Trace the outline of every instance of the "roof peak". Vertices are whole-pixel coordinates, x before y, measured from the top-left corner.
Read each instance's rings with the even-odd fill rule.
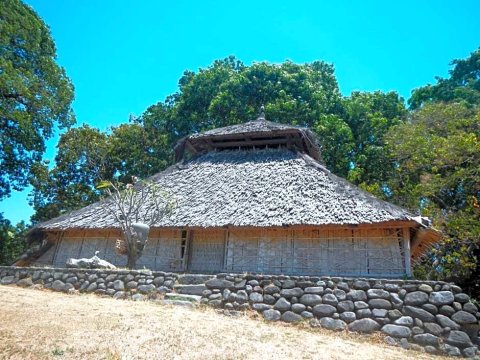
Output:
[[[265,108],[263,104],[262,104],[260,108],[259,114],[256,120],[257,121],[266,121],[265,114]]]
[[[247,122],[209,130],[199,133],[193,134],[180,140],[175,148],[175,158],[177,162],[184,158],[185,153],[192,155],[203,153],[210,151],[218,151],[230,149],[240,149],[251,148],[256,149],[278,147],[284,147],[306,153],[315,159],[320,161],[320,149],[315,134],[307,128],[302,128],[297,126],[273,122],[266,120],[265,115],[264,106],[261,105],[259,116],[254,120]]]

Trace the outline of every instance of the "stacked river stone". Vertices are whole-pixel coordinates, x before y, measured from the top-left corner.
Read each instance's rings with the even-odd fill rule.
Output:
[[[299,322],[308,319],[311,325],[337,331],[348,329],[353,332],[370,333],[376,331],[381,331],[386,334],[385,339],[389,344],[435,353],[469,357],[475,357],[480,343],[479,324],[480,314],[476,305],[471,302],[469,296],[463,293],[458,286],[442,282],[407,280],[369,279],[355,279],[335,277],[309,277],[220,274],[215,278],[204,283],[208,289],[203,292],[202,303],[231,310],[242,310],[250,307],[262,313],[264,318],[269,321]]]
[[[27,287],[37,285],[57,291],[72,292],[76,291],[94,293],[102,295],[107,295],[117,298],[139,300],[143,300],[157,293],[164,293],[171,292],[176,281],[177,274],[161,272],[154,272],[147,270],[116,270],[94,269],[76,269],[40,268],[0,267],[0,284],[4,285],[15,284],[19,286]]]
[[[283,321],[293,323],[308,320],[311,325],[337,331],[348,330],[352,332],[370,333],[376,331],[384,332],[387,343],[409,349],[423,350],[434,353],[477,358],[480,341],[479,326],[480,313],[477,307],[458,286],[443,282],[409,280],[369,279],[330,277],[275,276],[235,274],[219,274],[213,277],[205,275],[206,283],[194,286],[202,291],[201,303],[234,312],[251,308],[260,312],[267,321]],[[140,270],[110,270],[0,267],[0,284],[29,287],[38,285],[58,291],[69,292],[80,291],[112,296],[116,298],[139,300],[155,298],[158,293],[171,293],[178,278],[178,274]],[[185,295],[196,298],[200,296]]]

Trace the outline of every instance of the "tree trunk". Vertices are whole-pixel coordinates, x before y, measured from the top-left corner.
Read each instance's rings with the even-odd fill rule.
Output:
[[[137,254],[132,251],[129,251],[127,257],[128,255],[127,266],[130,269],[135,269],[137,260],[138,258]]]

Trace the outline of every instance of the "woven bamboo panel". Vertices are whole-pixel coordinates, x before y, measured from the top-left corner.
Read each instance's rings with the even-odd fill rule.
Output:
[[[403,255],[402,236],[402,232],[395,229],[380,229],[375,231],[375,236],[370,237],[368,240],[368,265],[369,275],[393,275],[405,272]]]
[[[227,245],[226,258],[226,270],[236,272],[251,271],[275,274],[282,273],[287,273],[291,268],[291,241],[288,229],[232,229],[229,233]]]
[[[118,237],[116,234],[109,233],[104,239],[105,243],[105,250],[103,259],[113,264],[118,267],[125,267],[127,263],[127,257],[118,254],[115,248]]]
[[[172,229],[174,230],[167,229],[160,231],[157,238],[150,239],[149,243],[146,248],[143,255],[139,260],[142,265],[142,261],[152,263],[153,260],[148,260],[149,258],[154,257],[154,269],[168,271],[184,271],[185,267],[185,261],[186,253],[182,253],[182,245],[181,230]]]
[[[226,261],[226,271],[249,271],[276,274],[282,273],[289,274],[303,274],[357,276],[397,276],[405,274],[405,265],[402,244],[402,229],[373,229],[355,230],[351,229],[319,230],[305,228],[293,230],[279,229],[275,231],[271,230],[231,230],[228,237]]]
[[[83,237],[77,237],[65,238],[65,237],[59,242],[57,250],[55,256],[54,255],[53,265],[57,267],[65,267],[66,261],[70,258],[79,258],[79,256],[83,242]]]
[[[158,253],[162,254],[161,253],[161,249],[159,249],[159,244],[160,238],[152,238],[147,241],[141,257],[137,261],[137,267],[157,270],[157,259],[161,262],[161,256],[159,260],[159,257]]]
[[[325,275],[360,276],[402,276],[405,272],[405,253],[402,228],[371,229],[319,229],[305,227],[293,229],[283,228],[272,229],[250,228],[181,230],[177,229],[167,229],[153,232],[142,255],[137,263],[138,268],[169,271],[217,272],[225,271],[238,272],[255,272],[269,274]],[[117,233],[107,231],[102,233],[66,233],[56,246],[40,260],[47,263],[51,258],[54,266],[64,266],[68,257],[92,257],[97,250],[100,257],[120,267],[125,266],[127,257],[115,253],[115,241],[118,237]]]
[[[101,258],[105,258],[105,254],[106,246],[107,242],[105,237],[97,237],[90,238],[84,238],[83,241],[79,256],[81,258],[90,258],[94,256],[98,250],[98,254],[97,256]]]
[[[199,271],[204,272],[218,272],[222,271],[224,264],[225,245],[226,229],[217,229],[215,230],[193,230],[192,232],[190,248],[190,259],[188,269],[189,270],[197,272]]]

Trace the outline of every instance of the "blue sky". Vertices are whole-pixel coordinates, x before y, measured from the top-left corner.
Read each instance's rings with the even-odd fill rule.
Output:
[[[127,121],[129,114],[139,115],[150,105],[162,100],[177,89],[177,82],[185,69],[197,70],[210,64],[216,59],[234,55],[248,65],[256,61],[282,62],[288,59],[299,63],[323,60],[334,64],[341,92],[346,96],[353,90],[396,90],[406,99],[412,89],[434,81],[435,75],[446,76],[452,59],[465,57],[480,45],[480,2],[474,1],[301,1],[290,2],[270,1],[168,1],[114,1],[26,0],[50,27],[57,46],[58,62],[64,67],[75,86],[75,101],[73,105],[78,124],[87,123],[103,130]],[[0,202],[0,212],[14,223],[20,220],[28,220],[32,212],[27,200],[28,189]],[[48,143],[47,159],[53,159],[58,135]]]

